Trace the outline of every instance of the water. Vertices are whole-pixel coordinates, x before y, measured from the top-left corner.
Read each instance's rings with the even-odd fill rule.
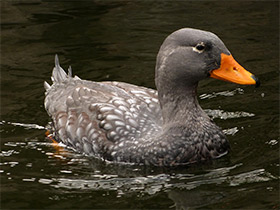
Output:
[[[1,208],[46,208],[50,209],[61,208],[128,208],[153,209],[222,208],[279,209],[279,5],[278,1],[262,2],[239,1],[225,2],[212,1],[188,2],[128,1],[128,2],[114,1],[52,2],[32,0],[33,1],[9,1],[1,2],[1,139],[0,164],[1,186]],[[61,64],[65,67],[71,65],[75,74],[84,79],[99,81],[116,80],[154,88],[154,69],[156,53],[165,37],[172,32],[183,27],[190,27],[213,31],[219,35],[237,60],[241,64],[260,78],[262,85],[257,89],[251,86],[243,86],[210,79],[200,82],[199,95],[201,105],[217,124],[224,129],[231,144],[231,153],[225,157],[211,162],[176,168],[161,168],[119,165],[105,163],[99,160],[87,158],[61,147],[54,147],[50,141],[45,138],[45,127],[50,120],[43,107],[44,94],[43,81],[49,81],[54,62],[54,55],[59,54]]]

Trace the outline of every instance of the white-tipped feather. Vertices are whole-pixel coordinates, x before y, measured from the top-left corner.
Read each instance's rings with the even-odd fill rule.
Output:
[[[44,86],[45,90],[49,90],[51,87],[45,80],[44,82]]]
[[[68,74],[66,74],[66,73],[62,67],[60,66],[59,61],[58,55],[56,53],[55,58],[55,66],[52,73],[51,80],[53,83],[62,82],[66,80],[67,78],[72,77],[72,69],[70,65],[68,69]],[[49,90],[51,88],[51,84],[50,86],[45,80],[44,84],[44,88],[47,90]]]
[[[52,73],[52,81],[55,82],[61,82],[65,80],[66,80],[67,76],[66,72],[62,69],[64,68],[61,68],[59,64],[59,60],[57,55],[55,55],[55,66]]]
[[[68,77],[72,77],[72,68],[73,67],[69,66],[68,71]]]
[[[74,79],[78,79],[81,80],[76,74],[74,77]]]

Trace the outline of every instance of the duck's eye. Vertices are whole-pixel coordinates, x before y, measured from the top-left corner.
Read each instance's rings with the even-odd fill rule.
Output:
[[[200,43],[198,43],[194,48],[193,46],[193,51],[197,52],[198,53],[202,53],[205,49],[206,48],[204,43],[202,42]]]
[[[195,48],[199,51],[203,51],[205,48],[204,44],[198,44],[198,46],[197,44]]]

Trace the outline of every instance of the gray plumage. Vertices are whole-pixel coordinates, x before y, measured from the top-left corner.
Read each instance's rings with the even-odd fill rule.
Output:
[[[168,36],[162,45],[157,57],[156,70],[156,85],[158,91],[151,89],[121,82],[95,82],[82,80],[76,76],[72,78],[72,71],[70,67],[67,74],[59,65],[58,57],[55,55],[55,65],[52,76],[52,85],[44,84],[46,90],[45,107],[53,122],[56,140],[60,141],[82,153],[111,161],[166,166],[190,163],[220,157],[228,152],[229,145],[222,131],[212,122],[199,105],[196,96],[196,89],[199,81],[207,77],[210,71],[219,67],[221,53],[230,54],[226,47],[218,37],[212,33],[193,29],[186,28],[177,31]],[[194,48],[202,42],[206,47],[204,54]]]

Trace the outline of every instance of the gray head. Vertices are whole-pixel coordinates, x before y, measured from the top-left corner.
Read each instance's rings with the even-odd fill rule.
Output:
[[[195,29],[188,28],[184,28],[174,32],[165,39],[160,49],[157,57],[155,82],[158,90],[158,95],[163,113],[163,117],[167,123],[169,121],[173,118],[176,120],[182,117],[183,113],[186,113],[186,110],[191,110],[193,114],[195,109],[200,109],[195,112],[202,112],[196,98],[196,89],[199,81],[210,76],[214,78],[229,81],[240,84],[252,84],[259,85],[258,79],[236,62],[222,41],[213,33]]]
[[[209,72],[215,69],[219,68],[221,60],[221,53],[229,55],[230,53],[222,41],[213,33],[195,29],[188,28],[184,28],[174,32],[166,38],[161,47],[157,57],[156,70],[156,85],[159,91],[162,85],[166,86],[167,84],[171,87],[173,86],[169,83],[173,83],[177,86],[194,86],[201,80],[209,76]]]

